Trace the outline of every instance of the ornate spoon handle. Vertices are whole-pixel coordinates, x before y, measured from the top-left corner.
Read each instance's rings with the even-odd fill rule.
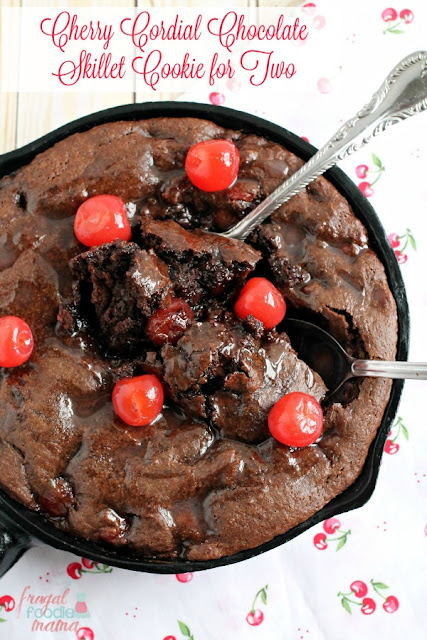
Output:
[[[414,379],[427,380],[427,363],[414,363],[397,361],[393,361],[357,360],[353,361],[351,368],[352,375],[363,377],[380,377],[398,379]]]
[[[392,125],[427,109],[427,51],[419,51],[409,55],[396,65],[367,105],[362,108],[352,119],[348,120],[316,154],[294,174],[274,191],[248,215],[228,231],[222,234],[226,237],[244,239],[275,210],[295,195],[316,178],[338,162],[366,145],[377,135]]]

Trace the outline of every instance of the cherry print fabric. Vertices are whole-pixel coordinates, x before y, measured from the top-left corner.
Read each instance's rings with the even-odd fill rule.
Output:
[[[377,487],[371,500],[362,508],[325,521],[284,546],[246,562],[202,573],[171,575],[146,575],[120,570],[45,547],[31,549],[0,581],[0,635],[11,640],[37,640],[47,637],[70,640],[101,640],[112,638],[167,640],[336,640],[426,638],[425,587],[427,571],[427,435],[424,405],[427,382],[408,381],[386,444]],[[420,0],[401,0],[347,3],[344,12],[341,1],[321,0],[304,8],[311,33],[306,43],[290,45],[290,55],[295,54],[299,71],[292,80],[277,84],[274,94],[249,88],[239,75],[204,92],[196,85],[181,99],[220,104],[252,112],[277,123],[319,145],[369,99],[393,64],[409,53],[426,47],[427,5]],[[425,333],[427,305],[426,255],[427,221],[427,183],[425,173],[427,158],[427,114],[422,114],[392,129],[340,165],[368,197],[383,222],[406,282],[411,314],[411,359],[427,361]]]

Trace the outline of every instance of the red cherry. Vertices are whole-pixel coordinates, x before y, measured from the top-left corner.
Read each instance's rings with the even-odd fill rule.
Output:
[[[179,340],[191,324],[194,317],[194,313],[188,304],[182,299],[174,298],[166,309],[158,309],[148,320],[146,328],[146,333],[149,339],[157,346],[161,346],[167,343],[174,344]]]
[[[407,260],[407,254],[402,254],[399,250],[395,250],[395,254],[398,262],[400,264],[404,264]]]
[[[76,580],[81,578],[82,576],[82,566],[81,564],[77,562],[73,562],[67,566],[67,572],[68,574],[71,578]]]
[[[383,608],[386,612],[390,613],[394,613],[399,607],[399,603],[398,599],[394,596],[390,595],[383,604]]]
[[[0,367],[10,368],[19,366],[26,362],[30,357],[33,350],[34,342],[32,333],[28,324],[20,318],[15,316],[5,316],[0,319]]]
[[[368,592],[368,587],[363,581],[357,580],[353,582],[352,582],[350,586],[350,590],[359,598],[363,598]]]
[[[191,572],[187,572],[189,573],[177,574],[176,573],[176,578],[179,582],[184,583],[186,583],[192,580],[194,574]]]
[[[393,8],[386,8],[382,13],[381,15],[383,20],[387,22],[396,20],[397,16],[397,11]]]
[[[127,424],[131,426],[144,426],[150,424],[160,413],[163,407],[164,395],[163,388],[157,377],[153,375],[143,375],[135,377],[123,379],[116,383],[112,395],[112,400],[114,409],[118,416]]]
[[[333,517],[324,521],[323,526],[325,532],[330,535],[334,534],[336,530],[340,528],[341,524],[341,523],[338,518]]]
[[[207,140],[196,144],[190,148],[187,154],[185,162],[185,169],[190,180],[197,188],[207,192],[213,192],[226,189],[232,185],[236,178],[238,173],[240,159],[237,147],[231,142],[227,140]]]
[[[222,105],[225,101],[225,97],[223,93],[217,92],[211,92],[209,96],[209,99],[212,104],[218,106]]]
[[[325,550],[328,546],[328,545],[326,541],[326,536],[324,533],[320,532],[314,536],[313,543],[315,547],[319,550]]]
[[[262,277],[256,277],[249,280],[243,287],[235,304],[234,309],[237,316],[243,321],[249,314],[263,323],[265,329],[272,329],[278,325],[284,318],[286,311],[286,304],[282,295],[278,289],[268,280]]]
[[[176,640],[176,637],[174,636],[168,635],[170,636],[166,636],[163,640]]]
[[[111,242],[117,239],[129,241],[132,235],[125,205],[119,197],[112,195],[99,195],[87,199],[78,209],[75,217],[74,226],[74,232],[78,240],[84,245],[90,247],[97,246]]]
[[[9,595],[5,595],[0,598],[0,608],[4,606],[5,612],[9,612],[13,610],[15,606],[15,601],[13,597]]]
[[[399,16],[403,19],[406,24],[408,24],[412,22],[414,18],[414,16],[413,12],[409,9],[403,9],[402,11],[401,9]]]
[[[358,186],[359,188],[365,196],[365,197],[369,197],[373,195],[374,191],[371,186],[370,183],[365,181],[366,182],[360,182]]]
[[[388,439],[385,444],[384,451],[388,454],[392,455],[396,454],[399,450],[400,448],[399,444],[392,441],[393,440]]]
[[[264,616],[263,612],[260,610],[253,610],[248,613],[246,617],[246,620],[250,626],[257,626],[263,622]]]
[[[399,237],[397,233],[393,233],[388,235],[388,239],[390,243],[392,248],[395,248],[399,246],[400,244],[400,242]]]
[[[361,612],[365,615],[370,615],[374,612],[376,608],[376,604],[374,600],[371,598],[364,598],[362,602]]]
[[[361,179],[364,179],[366,176],[369,170],[369,168],[367,165],[363,164],[362,165],[358,165],[355,170],[356,176]]]
[[[81,559],[81,564],[87,569],[91,569],[94,567],[94,563],[92,560],[84,558]]]
[[[76,633],[76,636],[77,640],[93,640],[95,639],[95,635],[92,629],[87,627],[80,627]]]
[[[309,445],[316,441],[321,434],[323,426],[323,414],[321,406],[315,398],[311,395],[299,392],[292,392],[283,396],[273,407],[270,411],[268,419],[268,425],[271,435],[277,440],[282,443],[292,447],[304,447]]]

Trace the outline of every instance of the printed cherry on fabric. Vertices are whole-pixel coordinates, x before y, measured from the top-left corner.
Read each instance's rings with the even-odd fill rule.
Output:
[[[117,239],[127,241],[131,239],[131,229],[124,202],[118,197],[113,195],[99,195],[87,199],[78,209],[75,217],[74,226],[74,231],[77,238],[83,245],[90,247],[97,246],[111,242]]]

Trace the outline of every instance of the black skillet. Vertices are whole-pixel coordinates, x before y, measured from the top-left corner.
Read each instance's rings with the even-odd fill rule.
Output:
[[[171,574],[208,569],[242,561],[274,548],[294,538],[317,523],[336,515],[360,507],[366,503],[374,491],[385,441],[396,413],[403,387],[403,380],[394,380],[390,397],[380,426],[370,449],[361,474],[351,486],[303,523],[259,546],[233,555],[210,561],[157,560],[140,557],[129,549],[117,549],[101,544],[77,538],[59,530],[42,515],[28,509],[0,490],[0,577],[4,574],[26,550],[35,545],[46,544],[102,563],[136,571]],[[193,103],[161,102],[127,105],[105,110],[82,118],[66,125],[19,149],[0,156],[0,177],[11,173],[28,163],[38,154],[69,135],[86,130],[99,124],[121,120],[136,120],[162,116],[175,117],[196,117],[208,119],[223,127],[242,130],[263,136],[282,145],[306,161],[317,151],[313,146],[285,129],[252,115],[222,107]],[[385,267],[389,285],[396,301],[398,318],[398,337],[397,360],[407,360],[409,337],[409,312],[403,279],[395,257],[379,219],[372,207],[352,181],[340,169],[334,168],[324,174],[349,202],[355,214],[367,228],[371,246],[377,254]]]

